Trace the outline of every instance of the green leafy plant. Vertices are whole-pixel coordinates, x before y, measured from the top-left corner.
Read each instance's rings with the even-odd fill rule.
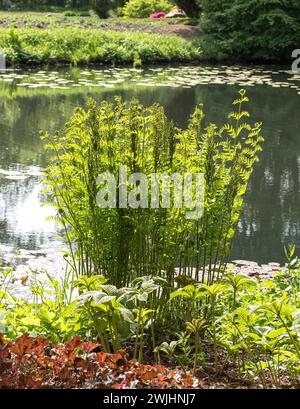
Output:
[[[260,307],[262,308],[277,318],[282,325],[282,329],[288,334],[290,341],[294,347],[296,353],[300,360],[300,353],[299,330],[299,325],[298,318],[296,322],[293,326],[294,319],[298,317],[299,311],[292,306],[288,303],[288,299],[285,294],[281,299],[274,301],[270,303],[264,304]]]
[[[158,353],[160,363],[160,352],[163,352],[167,356],[169,360],[173,360],[179,364],[181,368],[186,374],[187,368],[190,363],[191,359],[190,358],[192,354],[191,351],[191,347],[189,346],[190,334],[184,331],[177,335],[178,339],[168,342],[164,342],[155,348],[154,352]]]
[[[77,334],[85,335],[90,331],[84,317],[75,312],[76,303],[72,298],[72,289],[70,288],[66,278],[59,281],[48,275],[48,283],[39,281],[35,276],[30,285],[30,294],[27,300],[15,297],[11,291],[8,285],[4,293],[3,305],[6,311],[0,318],[0,323],[3,330],[10,338],[14,339],[26,332],[35,335],[47,337],[54,342],[63,341]]]
[[[194,368],[193,370],[194,376],[196,375],[199,356],[199,354],[201,351],[201,337],[204,332],[204,330],[206,326],[206,322],[202,320],[196,319],[194,319],[186,324],[186,328],[189,333],[193,334],[195,338],[194,339],[195,348],[194,355]]]
[[[283,291],[290,292],[292,291],[292,295],[294,299],[294,302],[297,307],[300,307],[300,261],[298,257],[294,256],[296,248],[295,246],[288,246],[285,251],[287,262],[284,268],[275,277],[275,281],[280,287]]]
[[[114,285],[106,284],[106,279],[102,276],[83,276],[74,282],[74,285],[78,287],[81,293],[77,299],[77,309],[90,317],[100,342],[106,352],[111,352],[111,347],[114,352],[119,350],[123,341],[130,338],[134,338],[134,343],[133,358],[142,362],[145,336],[148,335],[151,337],[153,349],[155,348],[155,322],[158,310],[155,295],[162,290],[160,285],[165,283],[159,278],[141,277],[133,281],[130,286],[117,289]]]
[[[135,332],[134,360],[138,357],[140,362],[143,360],[143,349],[144,345],[145,331],[150,328],[151,332],[151,340],[153,349],[154,351],[156,346],[155,335],[155,322],[159,316],[159,312],[160,305],[159,298],[166,283],[166,281],[158,277],[152,278],[145,276],[133,280],[130,288],[126,290],[120,298],[126,300],[126,305],[130,305],[135,316],[136,329]]]
[[[118,290],[114,286],[102,284],[97,290],[83,292],[78,298],[76,308],[85,315],[89,316],[96,331],[99,340],[104,351],[109,353],[112,349],[115,353],[121,348],[121,339],[126,339],[130,333],[130,323],[132,323],[134,319],[131,311],[118,301]]]
[[[10,268],[2,268],[0,263],[0,308],[4,305],[3,301],[8,297],[7,291],[9,288],[13,278],[13,270]]]
[[[240,289],[241,290],[247,288],[252,288],[256,287],[255,282],[247,277],[242,275],[230,274],[230,273],[225,275],[224,280],[225,283],[229,284],[233,291],[233,310],[236,309],[237,305],[237,295]]]
[[[191,308],[189,312],[190,319],[197,314],[198,308],[198,304],[199,300],[203,299],[205,295],[201,287],[200,288],[195,285],[190,284],[190,285],[177,289],[171,293],[170,297],[170,301],[174,300],[176,298],[182,298],[186,300],[190,303]]]

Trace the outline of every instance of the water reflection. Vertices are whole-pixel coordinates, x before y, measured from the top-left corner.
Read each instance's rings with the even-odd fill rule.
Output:
[[[205,103],[206,123],[213,121],[220,124],[226,119],[226,115],[231,109],[231,104],[242,84],[233,82],[228,73],[228,84],[224,83],[225,73],[221,82],[210,84],[204,81],[200,84],[188,87],[182,84],[178,87],[139,85],[134,81],[118,87],[75,87],[70,90],[56,89],[26,89],[8,83],[4,85],[0,83],[0,114],[0,252],[5,247],[11,249],[18,247],[27,250],[44,250],[60,244],[55,237],[56,228],[53,222],[45,221],[45,216],[51,214],[51,210],[41,206],[41,198],[39,185],[40,173],[49,160],[37,133],[40,129],[52,131],[61,128],[75,107],[86,103],[86,98],[90,96],[99,101],[103,99],[112,100],[116,94],[127,100],[134,96],[147,105],[157,102],[165,106],[168,115],[173,118],[178,126],[185,126],[188,117],[197,103]],[[264,73],[258,73],[255,86],[248,85],[248,94],[251,100],[250,110],[253,121],[262,121],[265,144],[261,159],[254,173],[246,199],[233,250],[233,258],[243,258],[255,260],[260,262],[283,261],[284,257],[283,248],[284,244],[293,243],[300,245],[299,235],[300,231],[299,185],[300,167],[300,124],[299,109],[300,97],[296,91],[297,85],[285,86],[270,86]],[[287,73],[281,73],[281,84],[285,84],[293,77]],[[263,80],[259,81],[259,74]]]

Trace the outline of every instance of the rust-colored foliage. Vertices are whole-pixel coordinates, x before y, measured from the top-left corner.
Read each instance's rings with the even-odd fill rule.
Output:
[[[34,338],[25,333],[17,341],[7,341],[0,335],[0,388],[8,388],[12,389],[19,388],[60,388],[112,388],[116,389],[133,388],[189,388],[193,386],[194,379],[190,374],[185,374],[178,370],[169,370],[161,365],[142,365],[135,361],[126,359],[126,352],[121,350],[115,354],[108,354],[101,351],[100,345],[90,342],[84,342],[77,336],[64,344],[52,345],[49,340],[38,337]]]

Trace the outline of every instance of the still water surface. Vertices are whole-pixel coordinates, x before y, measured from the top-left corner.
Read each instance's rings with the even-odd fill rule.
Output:
[[[85,105],[87,97],[92,97],[98,101],[105,99],[111,100],[118,94],[126,101],[135,96],[146,105],[158,102],[164,106],[169,117],[174,119],[177,126],[184,127],[196,104],[204,103],[207,123],[212,121],[218,124],[222,124],[239,89],[246,88],[251,101],[249,108],[253,122],[262,121],[265,142],[261,160],[255,170],[245,202],[234,245],[232,258],[253,260],[262,263],[273,261],[284,262],[283,246],[289,243],[300,244],[300,76],[276,67],[266,69],[231,67],[190,67],[157,68],[144,70],[113,69],[24,72],[16,71],[1,73],[0,79],[0,258],[11,259],[16,250],[21,250],[16,259],[24,262],[46,255],[55,260],[55,250],[63,246],[56,236],[57,228],[53,222],[44,220],[51,213],[51,209],[41,206],[42,199],[39,182],[42,171],[49,160],[39,137],[39,130],[53,131],[61,128],[76,106]]]

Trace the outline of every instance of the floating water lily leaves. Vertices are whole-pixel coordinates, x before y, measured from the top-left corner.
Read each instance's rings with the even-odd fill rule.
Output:
[[[4,73],[0,74],[0,83],[8,85],[29,88],[31,91],[39,88],[66,90],[77,87],[88,88],[94,87],[101,88],[111,88],[123,86],[128,88],[134,84],[140,87],[152,87],[189,88],[201,85],[235,85],[245,87],[251,87],[259,85],[267,85],[276,88],[290,88],[300,92],[300,76],[286,70],[272,71],[256,68],[230,67],[222,66],[217,68],[206,66],[199,67],[189,66],[180,66],[182,67],[151,68],[147,69],[117,68],[111,68],[95,70],[85,70],[75,69],[68,71],[61,71],[15,72]],[[275,79],[280,75],[280,80]]]

